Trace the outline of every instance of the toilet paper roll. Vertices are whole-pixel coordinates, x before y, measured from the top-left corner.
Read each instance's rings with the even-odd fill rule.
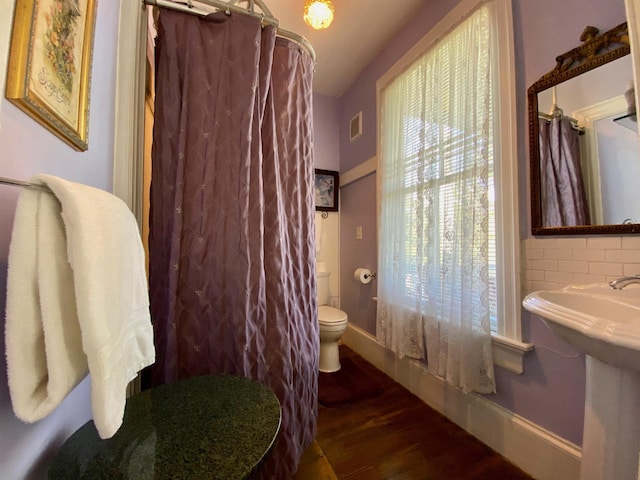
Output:
[[[363,268],[359,268],[355,270],[354,275],[355,280],[356,280],[363,284],[367,284],[371,282],[372,278],[371,270]]]

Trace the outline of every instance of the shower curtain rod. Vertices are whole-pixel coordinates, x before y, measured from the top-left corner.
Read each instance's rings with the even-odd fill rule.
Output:
[[[277,35],[288,39],[296,43],[306,50],[310,55],[315,65],[316,62],[316,54],[310,42],[303,36],[285,29],[279,27],[279,20],[273,16],[264,3],[260,0],[247,0],[250,6],[248,10],[236,5],[240,0],[233,0],[226,2],[219,0],[197,0],[199,3],[213,7],[225,12],[229,15],[233,12],[236,13],[245,14],[260,18],[264,24],[272,25],[277,27]],[[194,7],[193,3],[189,0],[185,3],[177,3],[170,0],[143,0],[143,4],[170,9],[196,15],[203,17],[208,15],[212,12]],[[263,13],[254,12],[254,3],[262,9]]]
[[[567,116],[571,124],[573,129],[578,131],[581,135],[585,133],[585,128],[579,125],[578,120],[575,119],[571,117]],[[545,120],[549,121],[555,118],[558,118],[564,115],[556,115],[548,114],[541,112],[538,113],[539,118],[545,119]]]

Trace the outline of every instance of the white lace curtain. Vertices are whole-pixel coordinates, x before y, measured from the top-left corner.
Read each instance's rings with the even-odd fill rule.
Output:
[[[486,3],[458,25],[384,89],[381,96],[380,202],[381,206],[377,338],[400,357],[408,356],[427,360],[429,372],[466,391],[495,392],[491,345],[490,322],[495,296],[495,246],[493,205],[494,105],[496,95],[492,57],[496,49],[491,3]]]

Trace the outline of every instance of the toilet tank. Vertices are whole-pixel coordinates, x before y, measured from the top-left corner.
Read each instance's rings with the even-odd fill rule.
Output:
[[[330,272],[325,270],[316,272],[317,278],[317,297],[318,305],[326,305],[329,300],[329,284]]]

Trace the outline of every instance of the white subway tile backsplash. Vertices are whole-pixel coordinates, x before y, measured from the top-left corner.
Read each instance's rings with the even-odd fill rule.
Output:
[[[540,248],[531,248],[526,250],[526,257],[528,260],[539,259],[543,259],[544,257],[544,249]]]
[[[543,249],[544,255],[543,253],[545,259],[567,260],[571,260],[573,258],[572,253],[572,249],[568,248],[549,248],[547,249]]]
[[[594,237],[572,238],[531,238],[524,240],[522,244],[523,286],[527,292],[552,288],[560,288],[568,284],[604,283],[624,275],[640,274],[640,236],[636,237]]]
[[[626,250],[605,250],[605,261],[608,262],[631,263],[640,263],[640,250],[624,249]]]
[[[606,281],[606,276],[602,275],[578,274],[574,274],[574,279],[572,283],[579,284],[602,283]]]
[[[605,261],[605,251],[601,249],[584,249],[580,248],[573,250],[573,259],[581,261],[597,261],[601,262]]]
[[[543,282],[533,281],[529,290],[530,292],[534,291],[543,290],[556,289],[560,287],[561,285],[551,282]]]
[[[638,275],[640,274],[640,263],[628,263],[630,264],[625,264],[623,270],[623,275],[627,276]]]
[[[589,272],[589,263],[586,261],[562,261],[561,259],[558,263],[559,272],[560,271],[564,272],[581,273],[585,274]]]
[[[527,262],[530,266],[529,268],[535,270],[554,271],[558,271],[558,260],[532,260]]]
[[[525,248],[556,248],[558,239],[552,238],[531,238],[526,240],[525,241]]]
[[[587,240],[587,248],[592,249],[620,249],[622,244],[621,237],[588,237]]]
[[[541,270],[537,270],[527,269],[525,273],[525,276],[526,280],[535,281],[544,281],[545,279],[545,271]]]
[[[622,248],[625,249],[636,249],[640,250],[640,237],[638,236],[632,236],[628,237],[622,237]]]
[[[573,283],[574,279],[574,275],[569,272],[560,272],[546,271],[545,274],[545,281],[560,284],[569,284]]]
[[[558,248],[583,249],[587,248],[587,238],[561,238],[557,240],[557,244]]]
[[[589,265],[589,273],[592,274],[599,275],[620,276],[623,272],[623,268],[622,263],[591,262]]]

